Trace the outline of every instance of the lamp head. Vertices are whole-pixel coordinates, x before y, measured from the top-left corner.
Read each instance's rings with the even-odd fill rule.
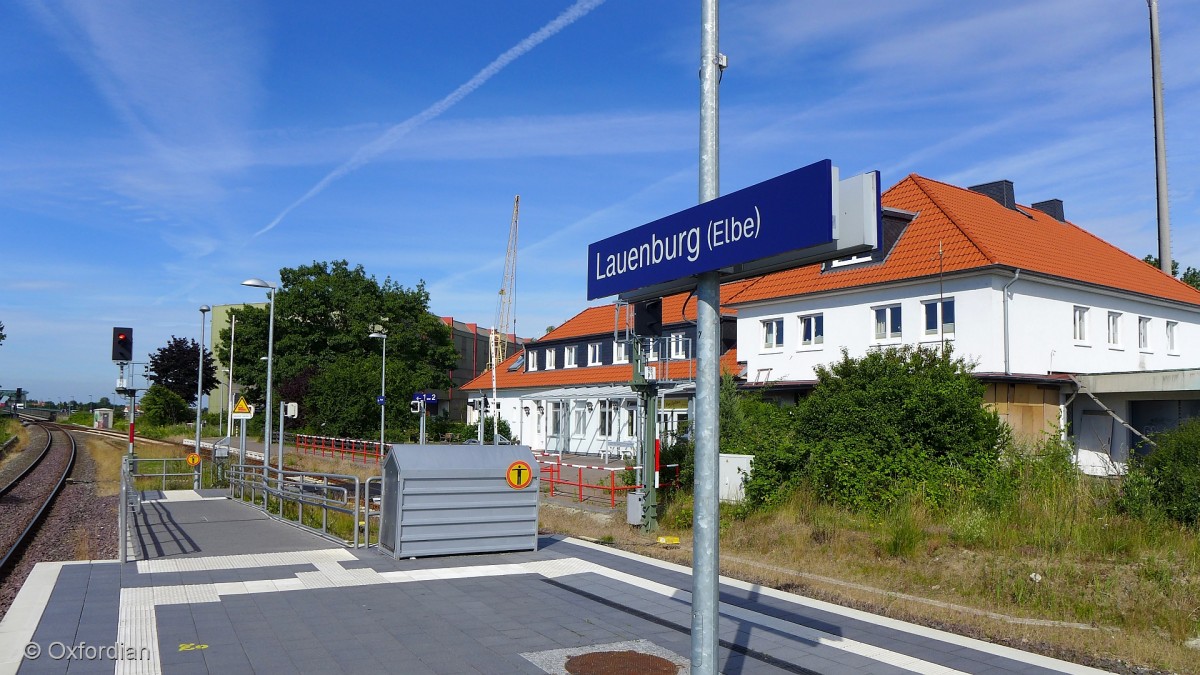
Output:
[[[211,310],[210,306],[206,305],[201,305],[199,309],[199,310],[203,315]]]
[[[261,279],[255,278],[244,280],[241,285],[252,287],[274,289],[273,285]]]
[[[369,334],[369,337],[374,338],[381,338],[386,339],[387,335],[386,333],[378,332],[373,332]]]

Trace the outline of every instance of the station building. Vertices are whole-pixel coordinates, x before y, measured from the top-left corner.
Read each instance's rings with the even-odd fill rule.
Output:
[[[1068,433],[1075,441],[1079,466],[1090,473],[1118,472],[1144,436],[1200,414],[1200,292],[1066,220],[1062,201],[1052,199],[1027,206],[1016,203],[1013,183],[1004,181],[964,188],[911,174],[883,194],[883,235],[880,248],[870,254],[780,272],[722,286],[722,368],[780,403],[794,403],[816,385],[815,367],[838,360],[843,349],[853,356],[894,345],[953,345],[954,353],[970,360],[987,389],[987,402],[1009,423],[1017,437],[1029,440],[1047,433]],[[597,454],[636,440],[628,359],[620,342],[628,321],[615,304],[587,309],[500,365],[494,407],[521,440],[537,449]],[[685,294],[664,299],[664,336],[656,345],[664,393],[662,431],[685,415],[695,382],[691,344],[695,307]],[[470,397],[492,396],[489,372],[462,387]]]

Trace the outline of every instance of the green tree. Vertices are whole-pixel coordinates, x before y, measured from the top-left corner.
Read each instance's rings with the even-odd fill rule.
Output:
[[[197,384],[197,375],[200,345],[193,339],[173,336],[167,345],[150,354],[148,379],[155,384],[162,385],[179,396],[189,405],[196,404]],[[212,353],[205,348],[204,359],[204,390],[206,394],[216,388],[216,369]]]
[[[170,389],[163,385],[155,384],[148,389],[141,399],[141,420],[149,425],[162,426],[180,423],[188,419],[190,415],[187,402],[180,396]]]
[[[6,334],[4,332],[4,325],[1,321],[0,324],[0,344],[1,346],[6,338]]]
[[[387,385],[386,427],[388,439],[407,439],[417,427],[418,419],[408,411],[412,393],[450,386],[449,373],[458,359],[449,328],[428,309],[429,297],[423,283],[408,289],[387,278],[382,283],[367,275],[361,265],[351,268],[345,260],[280,269],[281,282],[275,296],[273,399],[300,402],[301,419],[289,424],[320,434],[370,438],[378,436],[379,412],[377,402],[382,365],[382,341],[369,335],[382,329],[387,335]],[[236,381],[247,388],[247,399],[265,403],[266,363],[269,314],[268,307],[246,305],[231,312],[237,317],[234,373]],[[228,360],[229,329],[225,328],[217,355],[223,362]]]

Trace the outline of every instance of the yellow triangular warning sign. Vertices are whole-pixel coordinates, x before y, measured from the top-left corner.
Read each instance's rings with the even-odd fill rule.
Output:
[[[235,414],[252,414],[252,411],[250,407],[247,403],[244,397],[239,397],[232,411]]]

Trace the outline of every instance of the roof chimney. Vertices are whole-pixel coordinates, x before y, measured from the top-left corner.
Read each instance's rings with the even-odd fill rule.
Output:
[[[1032,204],[1032,208],[1036,209],[1051,216],[1061,222],[1065,222],[1064,205],[1062,200],[1058,199],[1052,199]]]
[[[989,196],[1006,208],[1016,210],[1014,190],[1013,183],[1007,179],[973,186],[968,189]]]

